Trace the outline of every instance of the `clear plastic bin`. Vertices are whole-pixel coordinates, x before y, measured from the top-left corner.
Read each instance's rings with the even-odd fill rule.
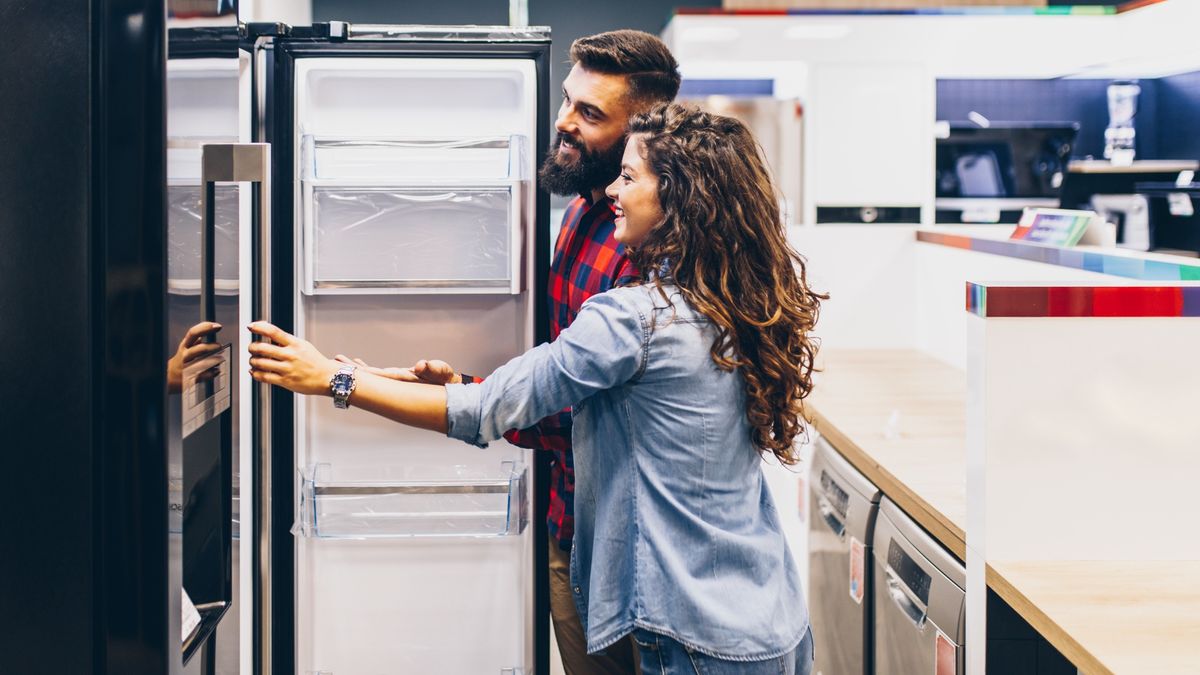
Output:
[[[410,139],[326,139],[304,136],[302,143],[302,218],[304,226],[306,294],[387,293],[520,293],[521,245],[527,203],[530,197],[524,137],[442,140]]]
[[[300,518],[295,531],[302,536],[325,538],[487,537],[520,535],[528,522],[526,493],[527,469],[518,462],[503,462],[493,474],[450,475],[445,478],[378,482],[332,480],[332,470],[329,464],[319,464],[301,472]]]

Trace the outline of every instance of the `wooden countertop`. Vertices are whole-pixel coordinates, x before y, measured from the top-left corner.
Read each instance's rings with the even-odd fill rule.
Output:
[[[816,429],[852,464],[961,560],[965,560],[966,488],[966,374],[916,350],[820,350],[816,384],[808,405]]]
[[[966,483],[966,374],[914,350],[831,350],[820,351],[816,386],[807,407],[819,432],[861,472],[959,558],[965,561]],[[1200,673],[1200,561],[990,561],[987,574],[988,585],[1078,668],[1087,675]]]
[[[1029,561],[1025,562],[994,562],[989,565],[988,585],[1085,674],[1093,675],[1114,673],[1144,675],[1200,673],[1200,561]]]

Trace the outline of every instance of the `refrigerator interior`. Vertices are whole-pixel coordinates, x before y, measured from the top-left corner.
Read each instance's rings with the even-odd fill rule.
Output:
[[[304,57],[295,64],[295,157],[296,325],[299,333],[329,356],[341,353],[378,365],[407,366],[422,358],[442,358],[461,371],[483,376],[533,345],[533,176],[537,113],[535,64],[525,60],[397,57],[377,54],[346,58]],[[327,398],[297,397],[295,465],[297,469],[296,586],[297,671],[357,675],[409,672],[478,673],[529,672],[532,654],[532,518],[532,456],[501,440],[482,450],[432,433],[406,428],[356,409],[336,410]]]
[[[166,85],[167,103],[167,179],[168,183],[167,354],[174,354],[187,330],[200,320],[201,210],[201,145],[207,143],[237,143],[241,134],[240,100],[244,93],[240,78],[242,67],[237,58],[178,58],[168,60]],[[215,222],[215,320],[223,326],[217,340],[231,346],[234,367],[241,362],[240,263],[244,244],[241,240],[242,194],[236,184],[223,184],[216,187]],[[233,675],[241,672],[241,614],[248,606],[242,599],[239,512],[240,463],[241,386],[232,388],[233,535],[231,569],[233,604],[216,629],[217,654],[215,673]],[[183,448],[183,403],[179,392],[169,395],[168,415],[170,451],[169,484],[172,505],[170,527],[172,537],[181,537],[183,529]],[[190,660],[184,672],[200,673],[201,658]],[[184,584],[186,589],[189,574],[184,561]],[[171,546],[172,555],[179,555],[179,547]]]

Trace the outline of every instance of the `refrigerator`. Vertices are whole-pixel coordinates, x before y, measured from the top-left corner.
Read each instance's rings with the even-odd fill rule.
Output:
[[[308,27],[250,24],[252,137],[271,149],[269,213],[253,242],[255,315],[312,342],[328,356],[340,353],[378,365],[409,365],[423,358],[442,358],[461,371],[483,376],[546,338],[545,285],[550,255],[548,195],[536,188],[535,172],[548,144],[549,31],[541,28],[386,26],[332,22]],[[481,449],[428,432],[409,429],[356,409],[336,410],[330,399],[258,389],[249,449],[261,471],[252,527],[257,557],[253,567],[261,586],[254,594],[256,672],[379,675],[395,673],[547,673],[546,459],[500,440]]]
[[[14,30],[0,44],[0,79],[6,99],[0,110],[0,311],[0,360],[7,382],[0,390],[0,446],[8,476],[0,501],[5,516],[5,542],[0,547],[0,672],[27,675],[161,673],[178,671],[183,662],[178,617],[172,628],[168,607],[179,593],[168,562],[167,406],[165,332],[166,243],[164,85],[166,29],[163,0],[66,0],[50,3],[2,3],[0,20]]]

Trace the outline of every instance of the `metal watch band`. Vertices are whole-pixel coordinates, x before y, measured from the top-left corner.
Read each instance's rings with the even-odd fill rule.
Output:
[[[350,408],[349,399],[356,386],[354,375],[356,368],[355,366],[346,365],[339,369],[330,382],[331,391],[335,408],[344,410]],[[348,386],[339,386],[339,380],[345,380],[349,380]]]

